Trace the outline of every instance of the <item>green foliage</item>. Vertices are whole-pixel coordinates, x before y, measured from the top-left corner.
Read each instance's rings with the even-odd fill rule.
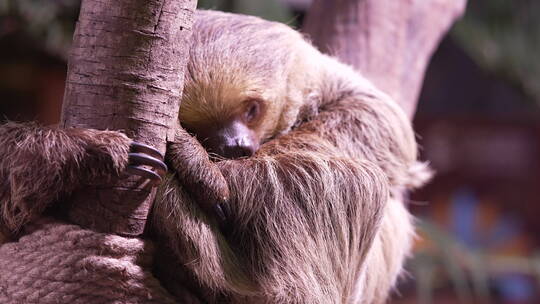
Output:
[[[532,0],[511,1],[507,0],[485,0],[481,1],[469,1],[469,7],[463,20],[457,23],[453,32],[454,36],[460,44],[476,62],[489,71],[502,75],[520,87],[535,100],[540,103],[540,61],[537,57],[540,52],[540,19],[538,15],[540,11],[540,1]]]
[[[482,302],[479,303],[492,303],[493,295],[490,291],[490,281],[499,274],[519,274],[540,280],[540,255],[524,256],[508,256],[487,252],[477,248],[470,248],[456,239],[453,235],[433,222],[427,219],[418,220],[417,227],[418,232],[429,245],[418,249],[409,263],[408,267],[415,276],[418,299],[418,303],[425,304],[435,303],[434,298],[434,293],[437,288],[448,284],[452,287],[460,303],[474,303],[474,298]]]

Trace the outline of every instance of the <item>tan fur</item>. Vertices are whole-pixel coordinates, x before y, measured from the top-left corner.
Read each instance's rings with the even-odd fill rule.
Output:
[[[410,122],[391,99],[350,68],[318,52],[296,32],[285,26],[256,18],[215,12],[198,12],[188,68],[189,73],[182,102],[180,120],[185,125],[219,118],[235,108],[247,95],[262,99],[270,110],[260,131],[267,142],[254,156],[246,160],[224,161],[217,163],[230,187],[232,217],[225,233],[203,215],[176,178],[170,177],[159,192],[152,222],[164,244],[162,251],[172,250],[171,255],[180,264],[170,273],[169,266],[157,270],[171,280],[198,281],[194,289],[209,303],[383,303],[401,270],[404,258],[408,254],[413,233],[411,218],[401,202],[401,190],[421,185],[430,176],[427,167],[416,162],[416,145]]]
[[[151,220],[151,226],[160,249],[155,272],[173,294],[180,285],[208,303],[383,303],[394,284],[410,247],[413,230],[411,218],[401,201],[402,191],[422,184],[429,176],[426,166],[417,163],[417,148],[410,122],[394,102],[349,67],[317,51],[296,32],[284,25],[265,21],[258,18],[215,12],[197,12],[180,121],[185,126],[218,122],[248,98],[258,98],[265,103],[265,117],[256,130],[265,143],[254,156],[246,159],[221,161],[215,164],[220,171],[201,172],[197,177],[185,175],[186,168],[205,168],[209,160],[199,144],[179,132],[178,141],[169,146],[167,160],[173,171],[159,189]],[[13,230],[38,212],[25,212],[34,208],[40,211],[63,193],[83,184],[78,178],[97,176],[89,164],[96,165],[104,176],[114,175],[125,166],[129,140],[114,132],[107,133],[109,148],[100,150],[110,157],[94,156],[86,150],[102,144],[91,137],[104,138],[100,131],[51,131],[43,137],[39,128],[10,125],[0,127],[0,150],[9,157],[0,160],[0,207],[3,219]],[[222,177],[230,189],[230,217],[226,226],[220,226],[202,210],[193,189],[209,177],[220,177],[208,187],[223,189]],[[36,162],[16,164],[18,151],[25,140],[29,140],[32,153],[24,154],[23,160]],[[42,168],[47,169],[35,177],[23,170]],[[26,182],[17,187],[15,176],[22,176]]]

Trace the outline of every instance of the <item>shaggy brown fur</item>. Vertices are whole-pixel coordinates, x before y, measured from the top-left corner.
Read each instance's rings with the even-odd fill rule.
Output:
[[[296,32],[286,26],[251,17],[215,12],[197,12],[180,121],[186,126],[219,120],[246,98],[257,98],[265,103],[265,117],[255,130],[264,143],[254,156],[246,159],[220,161],[213,172],[203,172],[195,179],[184,174],[185,168],[208,162],[208,156],[196,141],[171,143],[166,156],[173,172],[159,189],[151,222],[163,259],[157,259],[156,272],[173,294],[175,285],[189,286],[206,303],[383,303],[400,272],[403,261],[409,250],[413,231],[410,216],[400,201],[402,190],[420,185],[427,176],[425,167],[416,162],[416,145],[410,122],[390,98],[349,67],[317,51]],[[91,138],[72,147],[78,136],[64,138],[58,146],[42,147],[51,144],[46,136],[27,134],[25,127],[17,137],[3,129],[2,155],[16,155],[17,142],[29,140],[40,148],[31,156],[43,159],[33,167],[54,170],[58,187],[29,184],[34,178],[25,174],[31,206],[41,206],[57,197],[61,186],[68,190],[78,184],[77,175],[86,175],[85,150]],[[225,230],[204,214],[189,191],[208,176],[216,176],[216,183],[210,187],[222,187],[225,180],[230,190],[230,217]],[[1,201],[4,218],[14,226],[26,219],[17,219],[13,210],[30,204],[13,201],[13,194],[22,190],[3,183]],[[112,176],[125,165],[127,144],[111,141],[113,165],[104,165]],[[0,174],[8,176],[7,183],[13,184],[13,171],[13,166],[0,161]],[[58,159],[75,157],[80,167]],[[68,132],[84,131],[56,131],[59,136]],[[39,150],[56,152],[40,154]]]
[[[409,121],[391,100],[350,68],[318,52],[296,32],[283,25],[264,21],[260,19],[213,12],[199,12],[196,21],[184,97],[180,117],[182,125],[220,120],[247,98],[264,100],[267,111],[264,123],[257,130],[263,140],[272,139],[262,146],[255,156],[245,160],[223,161],[218,164],[231,189],[231,209],[230,230],[224,234],[213,225],[209,224],[177,180],[171,177],[160,189],[152,223],[180,263],[181,274],[190,274],[186,282],[198,281],[202,296],[207,302],[260,303],[383,303],[401,268],[402,262],[409,249],[412,232],[410,216],[399,201],[401,190],[419,185],[429,176],[425,167],[416,162],[416,145]],[[177,281],[174,274],[168,273],[167,278]]]
[[[70,193],[77,187],[88,184],[106,183],[110,178],[119,176],[127,164],[127,155],[131,140],[120,132],[75,129],[61,130],[57,129],[40,127],[32,123],[24,124],[8,123],[0,126],[0,222],[4,228],[14,232],[38,215],[49,205]]]

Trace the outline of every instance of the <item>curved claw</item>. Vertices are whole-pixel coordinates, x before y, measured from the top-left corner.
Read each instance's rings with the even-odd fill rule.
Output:
[[[228,205],[225,203],[219,203],[214,206],[214,211],[219,220],[222,225],[225,224],[230,216],[230,211]]]
[[[132,142],[130,145],[130,153],[128,153],[128,160],[129,164],[126,169],[126,173],[140,176],[151,180],[156,183],[162,182],[162,177],[167,173],[167,166],[163,161],[164,155],[156,149],[148,145],[137,142]],[[148,166],[152,169],[145,168],[142,166]],[[152,170],[153,168],[157,173]]]
[[[129,163],[133,165],[146,165],[151,166],[151,167],[156,169],[161,176],[165,174],[167,171],[167,167],[165,163],[163,161],[142,153],[129,153],[128,156]]]
[[[148,169],[141,167],[130,165],[126,167],[126,172],[130,174],[137,175],[151,180],[155,182],[160,182],[162,181],[162,177],[156,173]]]
[[[164,159],[164,155],[161,152],[154,148],[148,145],[137,142],[132,142],[130,146],[130,150],[135,153],[144,153],[159,159],[162,160]]]
[[[220,221],[221,222],[225,222],[226,220],[226,216],[224,211],[220,204],[216,204],[214,208],[214,211],[216,215]]]

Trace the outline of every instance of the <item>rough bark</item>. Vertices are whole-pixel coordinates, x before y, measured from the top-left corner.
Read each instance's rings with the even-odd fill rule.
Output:
[[[406,1],[386,0],[337,0],[333,1],[315,0],[308,12],[303,30],[307,33],[317,47],[322,51],[336,56],[360,71],[381,89],[391,95],[404,109],[409,117],[413,116],[426,67],[441,38],[457,18],[464,12],[466,0],[410,0]]]
[[[99,1],[83,0],[68,64],[68,71],[61,123],[62,127],[74,127],[121,130],[134,140],[150,145],[164,152],[167,138],[175,135],[170,132],[177,120],[188,47],[196,0],[105,0]],[[142,233],[154,192],[150,183],[141,178],[132,177],[118,182],[107,189],[88,189],[76,194],[75,204],[70,212],[70,218],[78,224],[101,231],[130,235],[137,235]]]

